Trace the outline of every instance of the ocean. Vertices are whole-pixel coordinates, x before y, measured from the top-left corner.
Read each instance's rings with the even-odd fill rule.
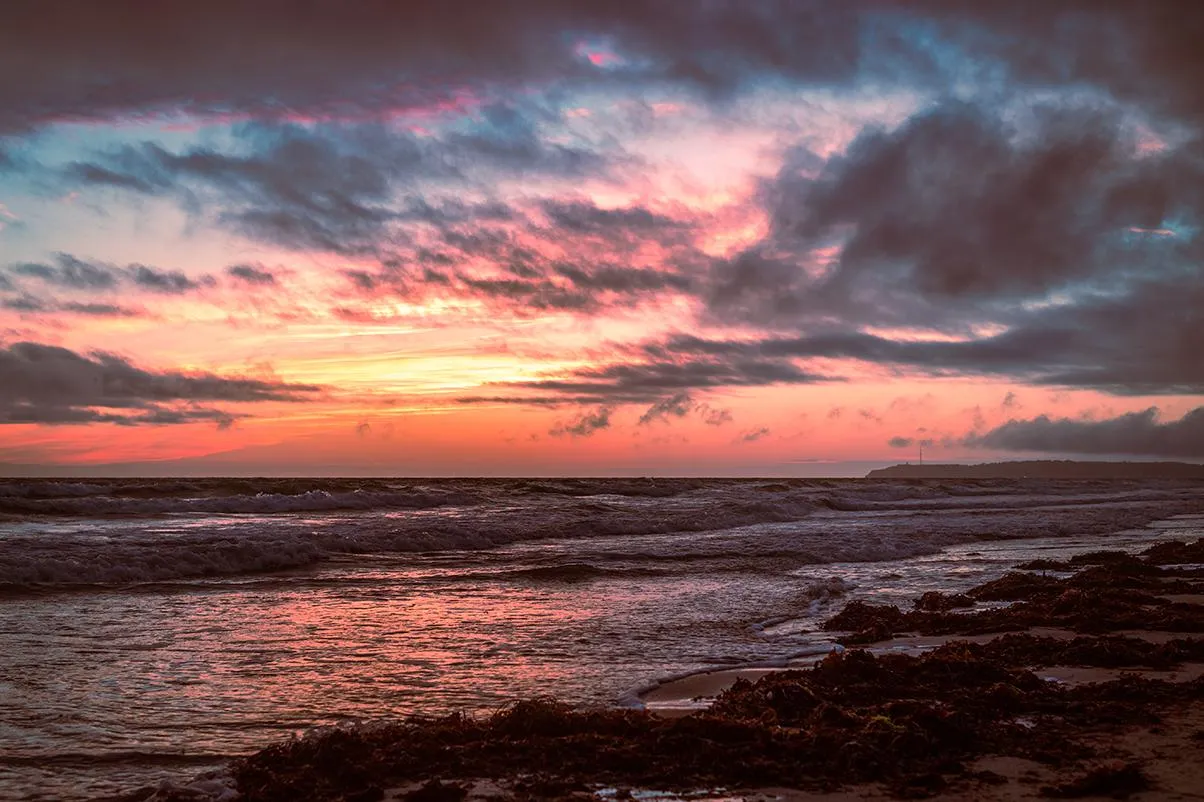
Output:
[[[1204,483],[1183,481],[946,481],[595,479],[586,480],[12,480],[0,482],[0,800],[82,800],[164,782],[179,784],[277,740],[328,724],[458,710],[491,711],[518,697],[549,695],[580,703],[637,705],[641,692],[670,677],[741,665],[776,665],[831,649],[834,640],[817,625],[851,599],[902,604],[926,590],[957,591],[996,577],[1016,562],[1106,548],[1139,549],[1159,540],[1204,537]]]

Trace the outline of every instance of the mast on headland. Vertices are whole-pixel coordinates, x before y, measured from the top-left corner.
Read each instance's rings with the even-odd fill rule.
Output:
[[[919,464],[923,465],[923,446],[921,442],[919,445]]]

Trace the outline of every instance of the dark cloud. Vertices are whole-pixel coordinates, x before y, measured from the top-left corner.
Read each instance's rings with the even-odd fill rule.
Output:
[[[694,278],[682,265],[696,252],[690,238],[696,223],[670,219],[640,206],[604,209],[586,202],[556,203],[545,200],[534,220],[527,210],[496,204],[460,204],[427,208],[420,218],[433,227],[438,241],[407,248],[400,247],[375,270],[344,270],[358,292],[371,297],[392,296],[420,299],[427,296],[482,299],[514,316],[550,310],[595,314],[644,300],[675,294],[692,295]],[[621,263],[623,250],[652,241],[658,242],[668,255],[649,266],[637,266]],[[507,225],[493,226],[495,219]]]
[[[754,429],[741,433],[739,440],[741,442],[754,442],[770,435],[770,431],[766,426]]]
[[[737,358],[730,360],[715,360],[623,362],[577,370],[564,378],[508,383],[510,387],[531,391],[590,397],[614,403],[655,403],[668,395],[685,391],[734,386],[758,386],[776,384],[808,384],[837,381],[841,378],[807,372],[788,362]]]
[[[32,424],[55,425],[105,423],[127,426],[152,425],[169,425],[200,422],[214,422],[219,429],[226,429],[243,416],[236,415],[220,410],[192,405],[177,409],[160,407],[152,405],[138,412],[105,412],[94,409],[16,404],[9,406],[0,406],[0,424]]]
[[[0,300],[0,308],[25,313],[50,313],[57,312],[98,317],[136,317],[142,313],[138,310],[114,304],[102,303],[54,302],[26,295]]]
[[[723,366],[739,359],[756,363],[759,371],[731,370],[734,387],[789,381],[803,359],[854,359],[932,375],[993,376],[1046,385],[1093,388],[1120,394],[1204,393],[1200,313],[1204,302],[1204,147],[1193,141],[1142,152],[1131,124],[1110,105],[997,109],[962,103],[943,103],[921,111],[896,129],[863,131],[846,152],[825,163],[803,149],[791,150],[780,173],[760,192],[772,224],[766,240],[727,259],[707,259],[679,237],[698,229],[641,207],[605,210],[578,202],[544,203],[541,224],[511,213],[519,232],[443,225],[441,250],[424,249],[410,266],[351,276],[367,292],[431,292],[488,299],[510,310],[600,312],[631,300],[677,294],[701,297],[713,321],[738,323],[773,333],[748,342],[679,338],[647,347],[646,354],[659,369],[662,393],[643,396],[650,402],[672,391],[724,386]],[[640,240],[659,242],[673,251],[660,267],[617,266],[604,257]],[[864,330],[889,326],[956,334],[948,340],[893,338]],[[566,380],[535,388],[572,395],[597,392],[597,384]],[[453,267],[471,258],[492,262],[496,275],[469,275]],[[571,258],[551,260],[541,256],[534,239],[572,250]],[[718,375],[670,383],[683,370],[710,371]],[[625,399],[636,397],[626,387],[615,390]],[[685,355],[689,367],[673,367]]]
[[[192,279],[180,271],[165,271],[143,265],[131,265],[126,270],[131,281],[137,286],[150,291],[165,294],[182,294],[207,286],[211,286],[215,283],[212,277],[206,276],[199,279]]]
[[[899,436],[894,436],[888,440],[888,447],[899,449],[912,448],[917,446],[922,447],[928,447],[934,444],[934,440],[925,438],[921,439]]]
[[[47,310],[47,305],[42,300],[29,296],[22,296],[13,298],[0,300],[0,307],[8,310],[25,313],[41,312]]]
[[[101,293],[114,291],[125,285],[161,294],[182,294],[213,286],[216,282],[212,276],[191,277],[178,270],[167,270],[140,264],[133,264],[122,267],[99,262],[87,261],[66,253],[56,253],[51,263],[18,263],[1,270],[0,274],[10,286],[32,280],[56,289],[71,292]],[[88,305],[72,304],[78,311]]]
[[[203,206],[204,198],[214,195],[221,221],[243,234],[275,244],[344,252],[360,252],[376,248],[391,213],[382,204],[389,192],[389,164],[396,168],[421,163],[416,147],[410,153],[399,152],[398,139],[389,152],[372,153],[368,143],[353,136],[347,141],[296,126],[248,125],[239,130],[251,153],[227,153],[208,148],[193,148],[177,155],[151,142],[103,156],[101,164],[75,163],[67,168],[67,177],[81,182],[157,194],[173,194],[194,211]]]
[[[657,358],[671,358],[686,355],[699,355],[726,360],[755,359],[780,364],[788,360],[817,358],[836,359],[847,358],[882,364],[915,367],[934,372],[1033,375],[1046,365],[1065,365],[1065,352],[1074,350],[1077,344],[1074,328],[1068,326],[1063,328],[1023,329],[977,340],[959,341],[934,341],[896,340],[866,333],[842,331],[794,337],[772,337],[753,340],[710,340],[692,335],[676,336],[662,343],[650,343],[643,346],[646,352]]]
[[[250,285],[268,286],[277,284],[277,276],[270,270],[260,265],[241,264],[227,267],[226,271],[228,275],[240,281]]]
[[[578,406],[597,402],[597,398],[593,396],[573,396],[561,395],[539,396],[495,395],[491,396],[465,396],[454,399],[457,403],[465,405],[522,405],[540,407]]]
[[[47,284],[69,289],[86,290],[106,290],[114,288],[121,278],[121,274],[110,266],[87,262],[65,253],[56,253],[54,264],[36,263],[22,263],[11,266],[8,271],[14,276],[36,278]]]
[[[376,257],[382,267],[345,271],[362,295],[468,297],[523,315],[548,310],[590,314],[672,294],[697,295],[711,322],[743,324],[761,333],[745,341],[673,338],[619,363],[513,387],[541,399],[650,404],[705,388],[822,381],[807,360],[852,359],[929,375],[982,376],[1119,393],[1204,393],[1204,244],[1203,48],[1204,6],[1179,1],[949,4],[937,1],[832,3],[516,2],[499,9],[456,0],[440,4],[310,4],[303,15],[287,3],[38,3],[17,1],[0,28],[0,131],[26,130],[50,121],[185,111],[239,120],[230,147],[171,150],[147,142],[67,166],[65,176],[82,184],[167,197],[253,239],[288,247]],[[533,202],[527,210],[486,200],[424,200],[419,183],[435,179],[488,196],[487,179],[598,176],[629,158],[608,144],[597,150],[544,135],[542,123],[557,118],[555,85],[640,91],[652,86],[690,89],[719,106],[744,87],[811,84],[844,88],[857,83],[877,89],[904,86],[939,100],[894,129],[865,129],[845,152],[825,162],[803,146],[793,147],[758,196],[771,224],[765,240],[727,258],[707,258],[690,245],[700,226],[642,207],[603,209],[581,201]],[[47,306],[28,284],[98,293],[128,285],[169,292],[194,291],[207,280],[147,267],[97,265],[60,258],[47,264],[15,266],[3,274],[9,308]],[[426,136],[377,122],[378,115],[407,108],[437,109],[458,103],[473,109],[458,125]],[[881,334],[890,327],[941,331],[960,339],[940,342]],[[1163,150],[1140,150],[1136,123],[1169,136]],[[658,266],[627,258],[649,241],[670,252]],[[599,69],[585,55],[592,48],[608,51],[614,63]],[[981,76],[974,103],[949,101]],[[246,283],[269,283],[235,267],[227,275]],[[342,123],[287,124],[285,118],[308,116]],[[1025,105],[1031,88],[1050,99],[1048,106]]]
[[[508,106],[494,105],[484,109],[473,131],[432,138],[378,124],[318,125],[247,123],[234,128],[240,148],[228,150],[197,146],[177,153],[150,142],[98,155],[93,162],[73,162],[63,170],[66,181],[173,197],[193,213],[212,206],[217,221],[249,238],[297,249],[315,249],[347,254],[374,254],[386,251],[397,223],[408,220],[448,226],[454,219],[454,203],[442,207],[393,201],[396,193],[422,179],[463,180],[501,174],[576,176],[603,174],[610,157],[590,150],[545,141],[531,118]],[[485,219],[499,219],[496,205],[463,206]]]
[[[1010,315],[1019,300],[1043,301],[1057,292],[1120,291],[1137,277],[1163,274],[1200,279],[1201,250],[1190,232],[1204,221],[1204,154],[1194,142],[1143,155],[1132,125],[1114,109],[1089,106],[1034,107],[1021,114],[962,103],[945,103],[918,113],[895,130],[864,130],[844,153],[822,164],[805,150],[790,151],[779,174],[763,188],[762,198],[772,223],[765,241],[715,264],[703,295],[712,314],[720,319],[779,327],[830,322],[955,328]]]
[[[210,374],[189,374],[147,371],[117,356],[98,352],[86,356],[61,347],[25,342],[0,348],[0,421],[8,423],[70,423],[107,422],[129,424],[163,424],[210,420],[227,427],[234,417],[231,413],[198,406],[196,402],[254,402],[269,401],[300,402],[308,400],[321,389],[315,386],[242,378],[225,378]]]
[[[806,359],[851,359],[938,376],[993,376],[1034,384],[1098,389],[1118,395],[1204,393],[1204,311],[1204,280],[1139,281],[1117,294],[1091,293],[1070,301],[1013,313],[1009,328],[999,334],[956,341],[898,339],[848,330],[789,337],[774,336],[751,340],[710,340],[694,336],[680,336],[644,345],[643,352],[656,359],[700,358],[768,361],[777,364]]]
[[[142,314],[139,310],[115,304],[67,302],[58,305],[57,309],[71,313],[90,316],[105,317],[135,317]]]
[[[108,167],[93,163],[75,162],[66,168],[65,173],[68,178],[89,185],[98,185],[131,190],[148,194],[167,189],[163,178],[153,181],[133,171],[126,171],[118,167]],[[122,158],[114,159],[114,161],[134,162],[132,151],[127,151]]]
[[[659,292],[664,290],[685,291],[690,287],[689,278],[668,270],[622,267],[604,264],[586,267],[558,262],[552,269],[556,275],[568,280],[574,287],[583,291],[600,292],[610,292],[628,295]]]
[[[970,434],[962,440],[964,444],[976,447],[1016,451],[1073,454],[1142,456],[1189,458],[1204,458],[1204,407],[1198,407],[1177,420],[1163,422],[1159,420],[1159,410],[1153,407],[1140,412],[1134,412],[1103,420],[1053,419],[1045,415],[1025,420],[1012,420],[983,434]]]
[[[608,407],[603,407],[591,412],[583,413],[572,421],[555,427],[548,432],[553,436],[588,437],[596,432],[610,427],[613,410]]]
[[[357,288],[366,292],[370,292],[374,290],[382,284],[380,277],[367,271],[356,269],[348,269],[342,271],[343,275],[347,277]]]
[[[459,275],[459,282],[469,296],[506,301],[506,306],[520,313],[547,310],[562,310],[588,312],[598,310],[599,300],[587,293],[578,291],[571,286],[562,285],[546,280],[530,280],[506,278],[477,278],[467,275]]]
[[[706,425],[721,426],[734,420],[729,409],[716,408],[705,402],[696,401],[688,392],[679,392],[659,400],[648,407],[638,420],[638,425],[647,425],[659,421],[667,422],[674,418],[683,418],[693,413],[697,414]]]
[[[658,420],[662,421],[670,419],[671,417],[682,418],[689,414],[697,405],[687,392],[672,395],[653,404],[642,414],[638,421],[638,425],[647,425]]]
[[[203,114],[281,116],[292,113],[356,116],[452,103],[459,97],[570,82],[671,83],[718,95],[772,73],[807,82],[845,82],[855,75],[863,58],[857,9],[817,2],[777,4],[573,1],[528,0],[495,7],[465,0],[422,3],[309,4],[303,13],[286,0],[249,4],[230,1],[205,3],[120,1],[99,7],[81,0],[19,1],[6,11],[6,24],[0,35],[0,75],[24,76],[0,83],[0,129],[17,130],[49,121],[113,117],[176,110]],[[613,70],[599,70],[579,49],[587,39],[608,43],[623,59]]]
[[[27,295],[22,295],[12,298],[0,299],[0,308],[23,313],[36,314],[56,312],[63,312],[87,316],[106,317],[133,317],[140,314],[138,310],[113,304],[95,303],[80,303],[76,302],[58,303]]]
[[[844,154],[830,162],[799,198],[779,198],[773,222],[779,236],[818,246],[833,241],[840,230],[852,230],[828,285],[896,279],[923,296],[941,299],[964,296],[1019,297],[1040,294],[1094,271],[1102,238],[1133,226],[1160,227],[1165,209],[1164,196],[1120,198],[1129,186],[1146,178],[1134,163],[1135,143],[1123,141],[1118,120],[1096,111],[1037,110],[1036,130],[1026,137],[1004,125],[998,117],[972,105],[950,104],[916,116],[894,131],[863,131]]]
[[[942,26],[941,33],[970,48],[974,57],[993,60],[1007,68],[1011,80],[1028,86],[1094,85],[1122,99],[1138,103],[1153,111],[1198,122],[1204,118],[1204,102],[1196,88],[1204,69],[1204,59],[1197,45],[1204,33],[1204,14],[1199,6],[1179,0],[1119,0],[1105,4],[1084,0],[1072,0],[1052,6],[1038,1],[1001,4],[950,4],[937,1],[916,7],[938,12],[932,15]]]
[[[790,3],[711,3],[524,0],[496,6],[464,0],[411,3],[310,3],[301,14],[289,0],[148,3],[132,0],[96,4],[85,0],[12,0],[0,38],[0,130],[21,130],[51,121],[119,117],[177,110],[223,116],[369,116],[409,108],[430,108],[526,88],[618,84],[683,88],[721,102],[740,87],[776,82],[842,87],[859,79],[880,85],[942,86],[973,62],[1024,86],[1091,85],[1163,113],[1198,117],[1204,109],[1198,90],[1204,17],[1195,3],[1161,0],[978,3],[798,0]],[[607,69],[591,64],[581,46],[601,48],[617,57]]]
[[[621,236],[637,238],[641,242],[654,237],[661,238],[687,227],[682,222],[639,206],[624,208],[601,208],[588,201],[556,201],[543,202],[543,210],[553,227],[574,234],[592,234],[610,237],[617,233]]]
[[[424,222],[437,227],[442,230],[448,230],[456,224],[469,223],[509,221],[515,217],[514,211],[509,205],[496,201],[468,202],[453,198],[433,202],[421,196],[409,197],[397,213],[400,219]]]

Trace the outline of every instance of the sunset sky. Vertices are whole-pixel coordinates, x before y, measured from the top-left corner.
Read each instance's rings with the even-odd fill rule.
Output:
[[[1204,11],[1198,2],[558,2],[16,2],[4,4],[0,31],[0,473],[507,475],[849,475],[903,460],[969,461],[1051,457],[1204,460]]]

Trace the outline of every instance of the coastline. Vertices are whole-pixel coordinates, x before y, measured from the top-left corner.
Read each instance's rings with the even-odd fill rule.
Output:
[[[259,515],[192,512],[195,484],[26,487],[53,509],[29,519],[0,560],[12,581],[6,621],[26,633],[10,642],[4,670],[23,680],[0,704],[10,721],[28,717],[27,729],[1,733],[0,798],[83,802],[168,782],[180,786],[293,735],[332,725],[463,711],[482,717],[516,700],[545,694],[575,704],[610,706],[633,689],[706,668],[783,665],[834,638],[819,625],[852,599],[909,606],[911,597],[932,590],[959,594],[1021,562],[1101,548],[1137,550],[1168,537],[1200,536],[1200,488],[1166,484],[988,483],[744,482],[524,482],[391,487],[335,482],[328,498],[309,483],[271,482],[222,484],[212,490],[224,510],[306,507],[319,495],[325,508],[367,499],[373,509]],[[533,542],[516,525],[532,518],[560,530],[560,537]],[[443,533],[471,527],[477,547],[460,551]],[[125,513],[76,522],[78,502],[96,511],[114,505]],[[69,637],[48,640],[43,633],[77,610]],[[138,512],[153,489],[153,507],[178,514]],[[276,555],[305,565],[274,571]],[[421,513],[397,513],[396,504],[428,505]],[[101,675],[114,693],[88,693]],[[419,544],[410,535],[419,528],[436,533]],[[582,503],[581,493],[616,492]],[[433,494],[458,504],[429,506]],[[89,726],[62,727],[63,715]],[[53,661],[63,672],[40,670]]]
[[[1059,563],[1036,561],[964,594],[924,594],[911,610],[853,601],[825,625],[847,648],[824,658],[801,658],[814,667],[736,668],[684,677],[644,692],[650,710],[577,708],[545,698],[518,702],[487,719],[452,716],[328,730],[270,747],[233,764],[226,780],[210,779],[208,797],[186,789],[147,789],[120,797],[126,802],[213,799],[225,788],[241,800],[422,800],[578,798],[627,798],[632,788],[672,792],[669,798],[830,800],[905,797],[1016,799],[1108,795],[1147,799],[1197,798],[1204,790],[1200,767],[1186,758],[1204,737],[1204,541],[1157,544],[1138,555],[1099,551]],[[690,707],[698,696],[712,703]]]

